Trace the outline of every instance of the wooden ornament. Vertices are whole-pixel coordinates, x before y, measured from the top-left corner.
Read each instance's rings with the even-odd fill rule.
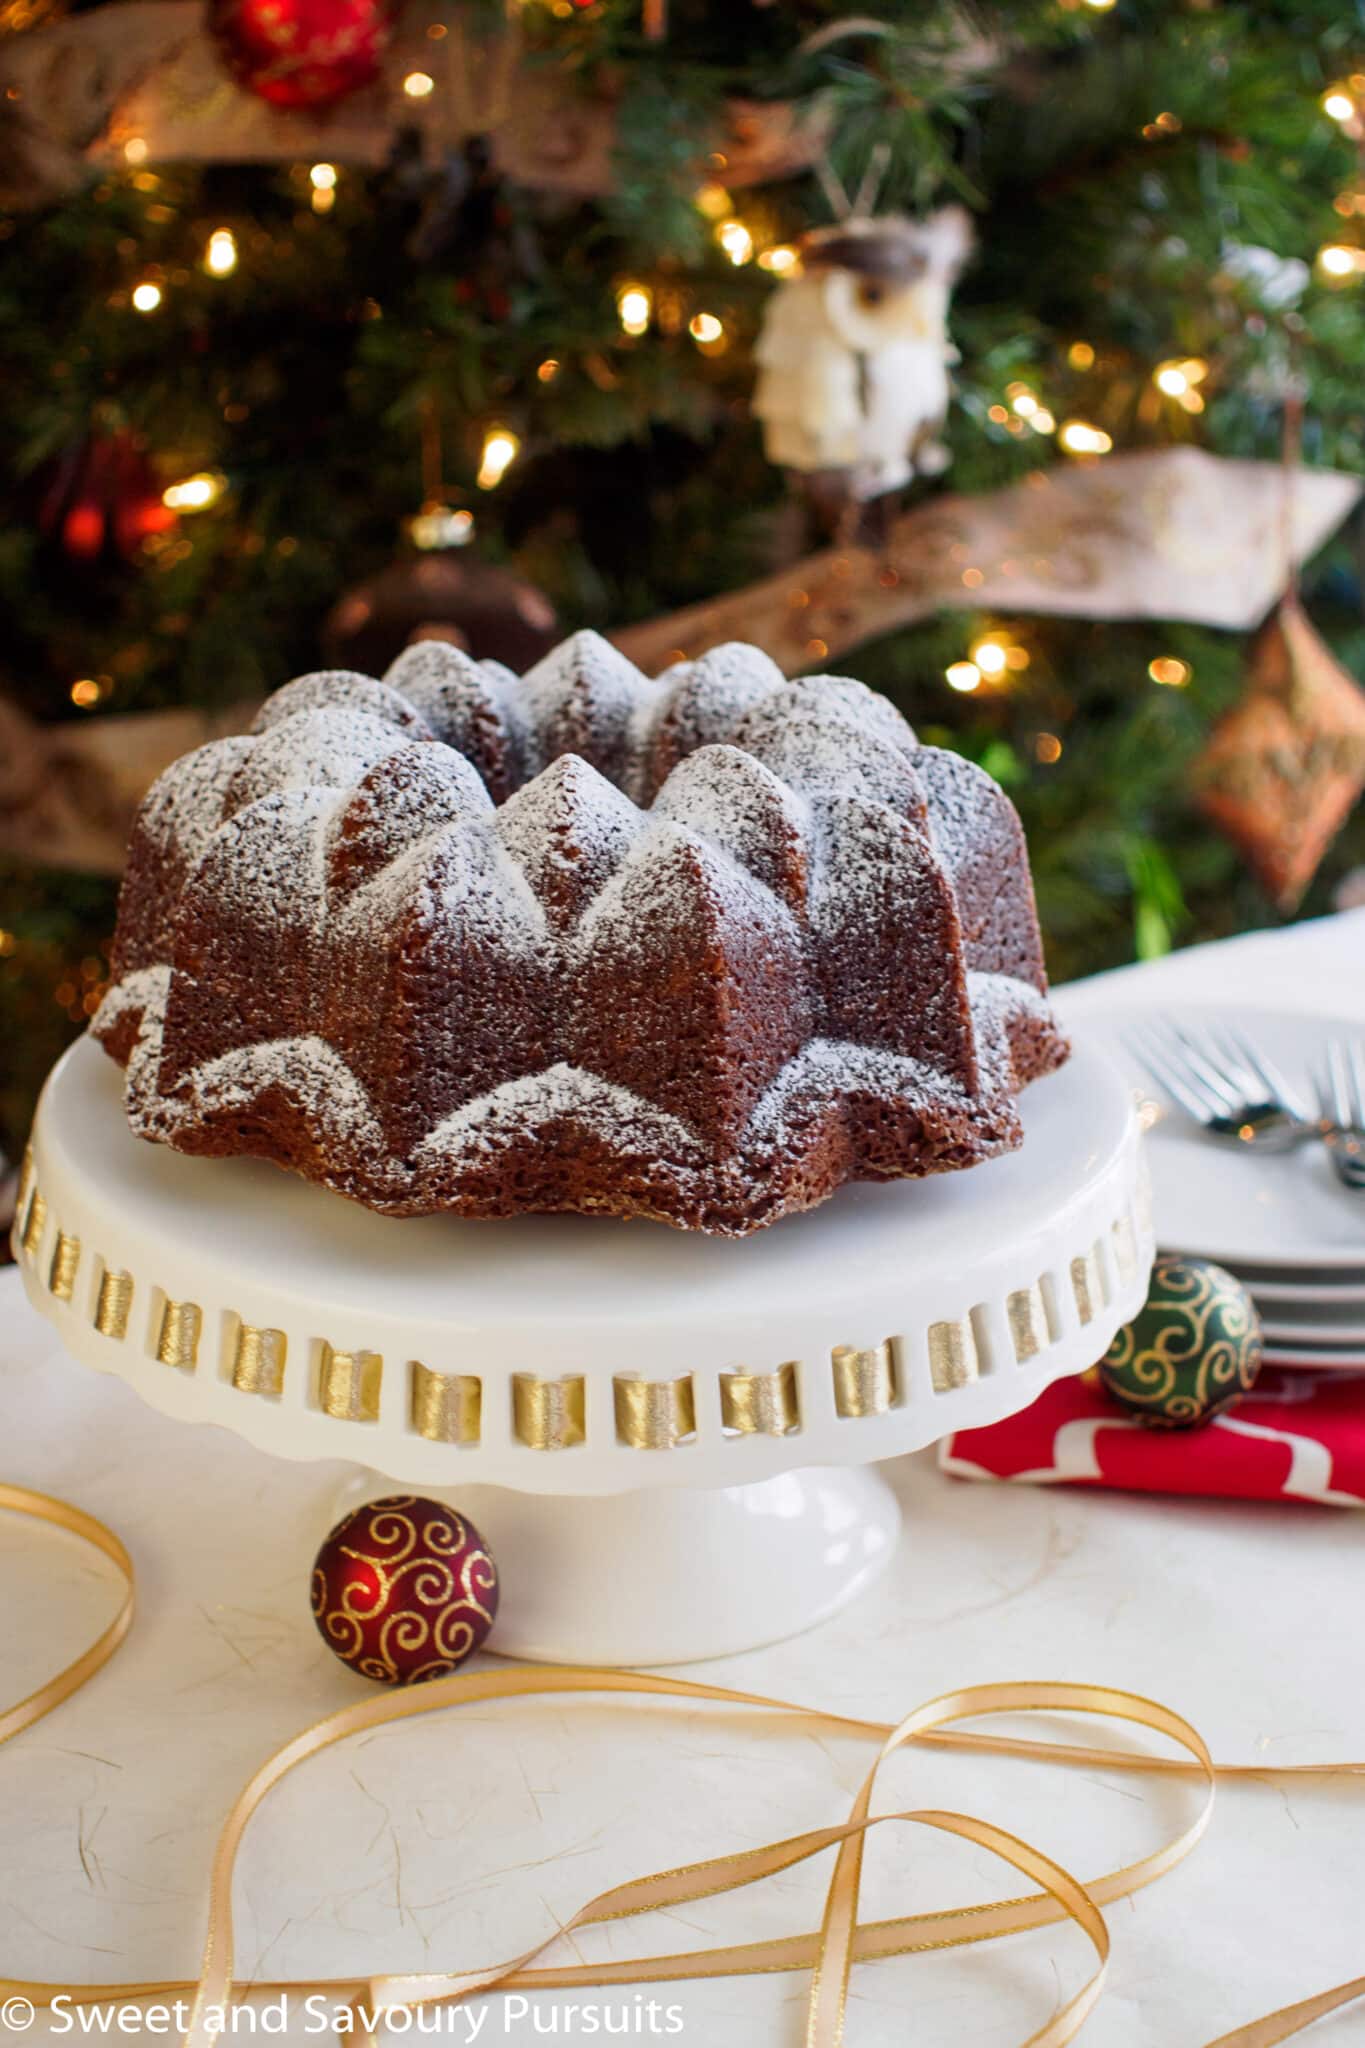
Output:
[[[1295,600],[1283,601],[1253,645],[1245,696],[1215,730],[1195,768],[1198,799],[1206,815],[1231,839],[1281,911],[1292,911],[1301,900],[1327,850],[1365,788],[1365,695],[1323,642]]]

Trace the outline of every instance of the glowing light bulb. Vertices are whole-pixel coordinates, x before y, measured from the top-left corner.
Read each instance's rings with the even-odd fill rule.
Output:
[[[558,375],[561,365],[557,359],[550,357],[541,361],[537,368],[537,375],[538,381],[548,384]]]
[[[741,220],[731,217],[721,221],[716,230],[716,238],[730,262],[737,267],[745,265],[753,259],[754,245],[751,233]]]
[[[1056,429],[1055,416],[1046,408],[1040,407],[1029,416],[1028,423],[1034,432],[1043,435],[1052,434]]]
[[[194,474],[167,487],[162,494],[162,503],[169,509],[182,512],[204,510],[214,504],[222,495],[226,487],[226,479],[221,473],[204,471]]]
[[[134,288],[131,297],[131,303],[138,312],[149,315],[161,306],[163,295],[160,286],[150,281],[145,281]]]
[[[1339,123],[1345,123],[1351,120],[1356,112],[1355,102],[1349,91],[1341,86],[1334,86],[1323,95],[1321,101],[1322,109],[1330,118]]]
[[[1152,681],[1162,686],[1178,688],[1186,685],[1191,678],[1192,670],[1189,664],[1175,657],[1164,656],[1155,658],[1148,664],[1148,674]]]
[[[101,694],[98,682],[90,678],[82,678],[72,683],[69,694],[72,703],[82,709],[90,709],[98,702]]]
[[[949,665],[945,671],[945,679],[951,688],[961,693],[971,693],[978,689],[982,679],[982,672],[975,662],[968,660],[962,660]]]
[[[149,152],[146,140],[139,136],[133,136],[126,140],[123,146],[123,155],[126,162],[135,166],[143,164]]]
[[[424,551],[443,550],[464,546],[473,538],[475,522],[472,513],[463,508],[454,508],[439,500],[430,500],[408,522],[409,534],[415,546]]]
[[[1089,342],[1079,340],[1070,345],[1068,352],[1068,361],[1072,367],[1081,370],[1087,370],[1093,367],[1096,357],[1095,349]]]
[[[988,636],[976,642],[970,650],[971,662],[983,676],[991,678],[1003,675],[1008,665],[1007,649],[1002,643]]]
[[[628,335],[639,336],[648,330],[653,311],[653,296],[649,288],[640,284],[632,283],[621,286],[616,293],[617,310],[621,326]]]
[[[1359,259],[1356,251],[1348,246],[1336,244],[1328,244],[1318,251],[1318,265],[1325,274],[1332,277],[1343,278],[1354,273],[1358,266]]]
[[[715,346],[724,338],[724,327],[722,321],[712,313],[700,312],[692,318],[689,324],[689,331],[695,341],[702,347]]]
[[[312,209],[316,214],[325,215],[335,206],[338,175],[336,167],[332,163],[322,162],[313,165],[309,173]]]
[[[209,236],[204,255],[204,268],[212,276],[223,277],[231,274],[237,266],[238,252],[236,238],[230,229],[221,228],[216,230]]]
[[[1081,420],[1073,419],[1065,422],[1060,431],[1059,438],[1062,446],[1071,454],[1099,455],[1109,452],[1113,447],[1112,439],[1107,432]]]
[[[800,267],[800,259],[797,250],[790,245],[778,244],[762,252],[757,259],[760,267],[779,276],[789,276]]]
[[[729,191],[718,182],[712,181],[700,186],[694,196],[694,204],[705,217],[718,222],[731,212],[731,201]]]
[[[496,427],[489,430],[484,439],[480,466],[476,480],[480,488],[490,490],[498,485],[519,452],[520,440],[508,428]]]
[[[414,100],[421,100],[429,97],[435,91],[435,81],[431,75],[422,71],[413,71],[405,76],[402,83],[402,88],[405,95]]]

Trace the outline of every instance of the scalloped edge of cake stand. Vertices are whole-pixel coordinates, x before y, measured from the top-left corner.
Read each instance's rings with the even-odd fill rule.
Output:
[[[881,1475],[858,1469],[1026,1407],[1052,1380],[1090,1367],[1144,1301],[1154,1246],[1136,1103],[1116,1070],[1089,1048],[1024,1094],[1022,1150],[957,1176],[847,1189],[821,1208],[742,1241],[699,1238],[653,1225],[534,1216],[501,1223],[384,1219],[255,1161],[191,1159],[132,1138],[122,1112],[120,1073],[92,1041],[78,1041],[53,1071],[38,1109],[14,1233],[27,1295],[78,1361],[120,1375],[157,1409],[188,1421],[219,1423],[289,1460],[342,1458],[361,1468],[351,1499],[410,1490],[450,1497],[490,1538],[507,1588],[495,1646],[505,1654],[609,1664],[691,1661],[756,1646],[809,1627],[860,1593],[893,1555],[899,1512]]]

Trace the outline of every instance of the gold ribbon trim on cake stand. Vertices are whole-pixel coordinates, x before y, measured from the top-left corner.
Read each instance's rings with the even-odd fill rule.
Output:
[[[1073,1292],[1080,1321],[1083,1326],[1094,1320],[1104,1303],[1104,1293],[1098,1258],[1093,1249],[1089,1252],[1071,1259],[1070,1272]]]
[[[54,1246],[49,1270],[48,1287],[54,1298],[69,1303],[73,1299],[75,1281],[81,1257],[81,1240],[59,1230]]]
[[[190,1372],[195,1371],[202,1328],[202,1310],[193,1302],[181,1303],[167,1299],[163,1306],[157,1345],[157,1358],[163,1364]]]
[[[40,1190],[35,1186],[31,1195],[21,1237],[22,1251],[31,1258],[36,1257],[45,1231],[47,1210],[46,1202]]]
[[[277,1398],[283,1393],[288,1341],[284,1332],[273,1328],[261,1328],[241,1323],[235,1340],[230,1381],[236,1390],[268,1398]]]
[[[842,1345],[834,1348],[831,1355],[837,1413],[842,1418],[859,1418],[887,1413],[894,1406],[896,1397],[895,1367],[892,1346],[889,1340],[869,1349],[858,1349]]]
[[[1125,1214],[1112,1225],[1115,1264],[1121,1286],[1126,1287],[1132,1283],[1137,1274],[1137,1240],[1132,1218]]]
[[[953,1321],[940,1321],[931,1325],[928,1332],[928,1349],[932,1387],[936,1393],[952,1391],[976,1381],[980,1375],[980,1365],[974,1330],[968,1317]]]
[[[25,1148],[21,1163],[19,1180],[16,1194],[14,1214],[17,1218],[23,1216],[28,1198],[34,1181],[35,1167],[33,1150],[30,1142]]]
[[[481,1382],[478,1377],[437,1372],[414,1360],[411,1369],[411,1419],[414,1430],[427,1441],[465,1445],[478,1444],[481,1433]]]
[[[318,1382],[319,1407],[333,1419],[373,1423],[379,1421],[383,1366],[382,1355],[370,1350],[338,1351],[325,1341],[321,1347]]]
[[[1052,1342],[1041,1282],[1013,1291],[1007,1297],[1006,1310],[1016,1361],[1022,1365],[1038,1355]]]
[[[526,1372],[512,1376],[513,1431],[521,1443],[535,1450],[560,1450],[583,1444],[585,1437],[585,1381],[580,1375],[544,1381]]]
[[[240,1843],[258,1807],[291,1770],[349,1737],[444,1709],[521,1697],[621,1695],[757,1709],[768,1735],[788,1730],[804,1742],[814,1731],[858,1737],[878,1745],[846,1820],[771,1843],[627,1881],[600,1894],[518,1957],[478,1969],[401,1975],[364,1974],[345,1979],[252,1983],[252,1993],[321,1994],[381,2016],[497,1990],[546,1991],[808,1969],[807,2048],[843,2048],[850,1971],[854,1962],[974,1943],[1070,1920],[1086,1934],[1098,1961],[1085,1983],[1029,2038],[1024,2048],[1066,2048],[1100,2000],[1110,1944],[1101,1907],[1160,1879],[1190,1853],[1209,1828],[1216,1779],[1365,1777],[1365,1763],[1217,1766],[1197,1729],[1160,1703],[1107,1687],[1047,1682],[980,1685],[943,1694],[892,1726],[678,1678],[628,1672],[516,1666],[465,1671],[420,1687],[372,1697],[335,1713],[285,1744],[262,1764],[229,1810],[211,1866],[207,1936],[199,1980],[78,1984],[0,1978],[0,1996],[47,2009],[60,1997],[76,2007],[194,1995],[185,2048],[213,2048],[233,1999],[233,1876]],[[1043,1852],[987,1821],[936,1808],[872,1814],[880,1768],[898,1749],[918,1744],[1015,1757],[1088,1770],[1099,1768],[1191,1778],[1204,1793],[1194,1819],[1155,1851],[1085,1884]],[[546,1949],[582,1928],[726,1893],[787,1870],[829,1849],[837,1851],[820,1928],[816,1932],[604,1963],[536,1964]],[[991,1852],[1039,1888],[989,1905],[864,1922],[859,1917],[863,1844],[872,1827],[911,1823],[954,1835]],[[134,1568],[120,1541],[104,1525],[67,1504],[17,1487],[0,1485],[0,1507],[67,1531],[100,1550],[121,1573],[125,1589],[115,1618],[85,1653],[28,1698],[0,1714],[0,1742],[17,1735],[62,1704],[103,1668],[127,1634],[133,1614]],[[1185,1755],[1173,1757],[1106,1745],[1062,1744],[957,1727],[962,1720],[1031,1713],[1073,1713],[1121,1721],[1171,1740]],[[1205,2048],[1274,2048],[1313,2022],[1365,1995],[1363,1976],[1235,2028]]]
[[[612,1383],[617,1440],[631,1449],[651,1450],[668,1449],[696,1433],[694,1382],[689,1374],[672,1380],[652,1381],[628,1375],[616,1375]]]
[[[121,1342],[126,1336],[134,1291],[133,1276],[126,1271],[105,1269],[101,1277],[94,1316],[94,1326],[102,1336]]]
[[[794,1433],[800,1426],[797,1368],[795,1361],[788,1361],[771,1373],[723,1372],[719,1375],[722,1424],[724,1429],[739,1434],[757,1434],[779,1437]]]

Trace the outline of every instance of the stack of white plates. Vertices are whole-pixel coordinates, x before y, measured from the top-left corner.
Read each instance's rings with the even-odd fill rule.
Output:
[[[1181,1111],[1164,1099],[1123,1041],[1170,1020],[1192,1028],[1229,1023],[1270,1056],[1311,1102],[1311,1078],[1331,1037],[1362,1034],[1360,1019],[1323,1019],[1272,1011],[1182,1006],[1177,1011],[1133,1010],[1088,1017],[1076,1032],[1102,1044],[1152,1108],[1148,1148],[1157,1239],[1163,1249],[1214,1259],[1239,1276],[1250,1289],[1262,1317],[1268,1364],[1306,1369],[1365,1372],[1365,1191],[1353,1193],[1337,1182],[1324,1148],[1316,1142],[1282,1155],[1235,1151],[1212,1141]]]

